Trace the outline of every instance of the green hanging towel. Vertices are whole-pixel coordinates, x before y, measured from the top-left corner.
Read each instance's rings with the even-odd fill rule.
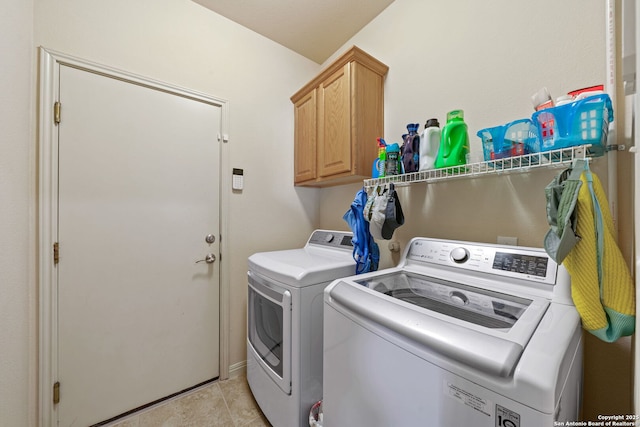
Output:
[[[597,176],[590,171],[586,161],[580,160],[574,164],[573,170],[562,172],[546,189],[547,205],[547,215],[551,228],[545,238],[545,248],[550,256],[558,262],[563,264],[571,276],[572,282],[572,297],[585,329],[604,341],[612,342],[623,336],[632,335],[635,329],[635,292],[630,273],[615,240],[615,232],[605,193]]]

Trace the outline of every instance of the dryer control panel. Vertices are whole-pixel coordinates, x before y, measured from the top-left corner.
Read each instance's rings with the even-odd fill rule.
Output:
[[[329,247],[333,248],[353,250],[352,239],[352,233],[339,231],[325,230],[315,230],[310,237],[306,245],[316,245]]]
[[[457,241],[451,241],[421,238],[415,238],[410,243],[406,259],[413,262],[443,265],[458,269],[469,270],[500,276],[512,277],[555,285],[557,272],[557,265],[546,253],[543,249],[514,246],[507,246]]]

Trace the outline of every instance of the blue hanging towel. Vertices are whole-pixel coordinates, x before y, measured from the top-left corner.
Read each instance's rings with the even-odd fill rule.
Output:
[[[379,249],[369,231],[369,224],[364,217],[364,208],[368,197],[364,187],[356,195],[348,211],[344,214],[343,218],[349,225],[353,233],[352,243],[353,245],[353,257],[356,262],[356,274],[360,274],[377,270],[379,261]]]

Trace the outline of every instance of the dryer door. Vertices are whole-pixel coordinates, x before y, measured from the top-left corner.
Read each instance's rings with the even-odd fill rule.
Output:
[[[260,276],[250,271],[248,275],[249,286],[248,291],[248,337],[250,349],[259,362],[261,367],[278,386],[287,394],[291,394],[291,318],[292,314],[291,303],[291,293],[287,290],[271,283]]]

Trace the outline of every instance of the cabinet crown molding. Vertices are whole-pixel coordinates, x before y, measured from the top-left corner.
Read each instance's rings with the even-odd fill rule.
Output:
[[[389,67],[364,51],[358,47],[354,45],[339,57],[312,80],[304,86],[290,98],[293,103],[297,102],[311,90],[316,87],[329,76],[341,68],[346,64],[353,61],[356,61],[382,76],[385,76],[388,71]]]

